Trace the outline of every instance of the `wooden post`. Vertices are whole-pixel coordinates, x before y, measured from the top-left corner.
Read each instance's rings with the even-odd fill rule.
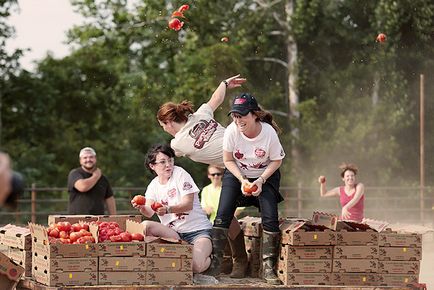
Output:
[[[36,194],[37,196],[36,189],[36,184],[34,183],[32,183],[31,200],[31,219],[32,223],[36,223]]]
[[[424,76],[422,73],[420,76],[420,197],[419,195],[420,201],[420,220],[423,224],[424,220],[424,208],[425,210],[424,201],[424,193],[425,181],[424,158],[424,109],[425,111],[424,104]]]
[[[300,180],[297,184],[297,216],[300,217],[302,216],[301,210],[302,212],[302,186]]]

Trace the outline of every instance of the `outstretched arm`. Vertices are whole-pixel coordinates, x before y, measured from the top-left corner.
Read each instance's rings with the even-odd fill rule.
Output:
[[[221,82],[217,88],[212,95],[209,101],[208,100],[208,104],[212,109],[214,111],[221,105],[224,100],[226,94],[226,90],[232,88],[239,87],[247,80],[244,78],[240,78],[238,73],[238,75],[229,78]]]
[[[320,184],[320,196],[322,197],[339,196],[339,187],[336,187],[329,191],[326,190],[326,180],[324,176],[320,176],[318,179],[318,181]]]

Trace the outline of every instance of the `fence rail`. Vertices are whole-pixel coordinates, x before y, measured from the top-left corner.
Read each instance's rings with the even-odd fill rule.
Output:
[[[366,187],[365,192],[365,217],[397,222],[403,222],[427,224],[434,224],[434,188],[430,187],[421,188],[417,187]],[[21,224],[29,221],[41,223],[46,223],[48,214],[67,214],[68,197],[67,188],[59,187],[36,187],[34,184],[31,188],[27,188],[24,197],[18,201],[18,207],[15,211],[0,210],[0,224],[11,223]],[[339,214],[340,210],[339,200],[335,198],[320,198],[319,189],[310,187],[281,187],[281,191],[286,200],[279,205],[279,216],[311,217],[313,211],[318,210]],[[137,211],[129,205],[132,196],[144,191],[145,187],[113,187],[119,214],[137,214]],[[259,212],[254,208],[247,208],[243,214],[255,215]],[[422,189],[424,194],[420,194]]]

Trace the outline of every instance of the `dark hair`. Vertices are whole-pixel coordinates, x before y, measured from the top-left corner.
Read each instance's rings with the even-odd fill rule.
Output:
[[[172,121],[179,123],[187,121],[189,115],[194,113],[193,106],[191,102],[185,100],[178,104],[172,102],[168,102],[161,105],[157,113],[157,119],[162,122],[165,123]]]
[[[344,176],[346,171],[351,171],[355,174],[353,175],[357,175],[358,169],[356,165],[355,164],[347,163],[343,163],[338,167],[341,169],[341,173],[340,174],[343,179]]]
[[[166,155],[171,158],[175,158],[175,153],[174,151],[169,145],[165,144],[155,144],[150,148],[146,154],[144,166],[147,168],[155,175],[155,171],[151,169],[150,164],[155,164],[158,153],[162,153]]]
[[[273,127],[278,134],[282,133],[281,132],[281,130],[277,124],[273,119],[273,117],[271,113],[260,108],[260,110],[251,111],[253,112],[251,113],[257,117],[256,121],[259,121],[267,123]]]
[[[24,181],[22,176],[20,173],[13,171],[12,177],[11,180],[11,191],[5,202],[5,206],[9,207],[12,209],[16,209],[17,207],[18,202],[17,201],[19,197],[23,195],[25,188]]]

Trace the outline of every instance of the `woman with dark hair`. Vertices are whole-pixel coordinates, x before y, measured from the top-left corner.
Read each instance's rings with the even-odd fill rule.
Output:
[[[279,130],[270,113],[262,110],[252,95],[244,93],[234,99],[230,113],[233,121],[227,128],[224,135],[223,148],[223,157],[226,170],[223,179],[223,183],[220,201],[213,229],[213,249],[214,253],[211,267],[207,272],[211,274],[218,274],[223,255],[224,240],[233,215],[237,206],[255,206],[260,208],[262,220],[263,232],[262,259],[263,263],[263,277],[269,284],[281,284],[275,272],[275,268],[278,256],[278,248],[280,240],[280,234],[278,216],[278,205],[283,199],[279,191],[280,183],[280,174],[279,169],[285,154],[277,134]]]
[[[184,156],[189,158],[194,161],[224,168],[222,144],[225,128],[214,119],[214,111],[221,105],[225,98],[226,90],[239,87],[247,80],[236,75],[221,82],[207,103],[202,104],[196,112],[193,110],[193,106],[189,101],[184,101],[179,104],[169,102],[162,105],[157,112],[157,118],[164,131],[175,137],[171,140],[171,147],[174,149],[176,156]],[[233,266],[230,275],[233,278],[241,278],[245,277],[247,268],[247,255],[245,250],[244,237],[237,220],[233,218],[230,233],[228,240],[232,253]]]
[[[357,183],[356,178],[358,171],[357,165],[344,163],[340,165],[341,172],[340,175],[345,186],[336,187],[327,192],[326,187],[326,180],[325,176],[321,176],[317,179],[320,184],[320,196],[325,197],[338,196],[340,199],[340,203],[342,207],[341,217],[339,218],[346,220],[352,220],[357,222],[361,222],[364,217],[364,185],[361,183]]]
[[[145,194],[146,200],[146,205],[138,205],[133,201],[130,203],[144,215],[149,218],[156,213],[159,218],[161,223],[150,221],[143,221],[145,235],[148,235],[169,238],[182,239],[193,245],[193,273],[200,273],[204,271],[209,267],[212,248],[210,233],[212,226],[200,205],[198,194],[199,190],[192,178],[183,168],[174,165],[175,152],[167,145],[154,145],[148,152],[146,157],[145,166],[156,176],[148,186]],[[155,203],[160,203],[159,207],[150,208]]]

